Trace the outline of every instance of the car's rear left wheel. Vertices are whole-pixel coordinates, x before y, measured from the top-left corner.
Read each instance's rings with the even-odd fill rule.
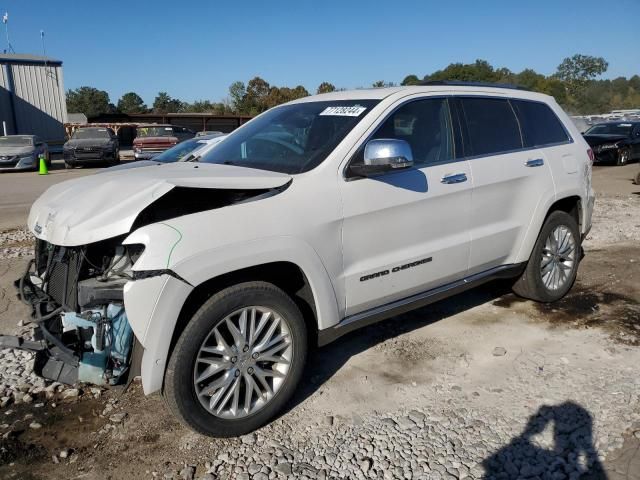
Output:
[[[553,211],[547,218],[541,230],[528,262],[525,270],[513,286],[514,292],[523,297],[542,302],[552,302],[561,299],[571,289],[576,278],[578,266],[581,259],[581,248],[579,231],[577,223],[574,217],[563,211]]]
[[[287,294],[275,286],[265,282],[247,282],[230,287],[214,295],[197,311],[180,336],[171,355],[165,375],[163,394],[171,410],[188,426],[205,435],[224,437],[241,435],[261,427],[279,413],[291,396],[302,375],[307,351],[307,338],[305,322],[297,306]]]

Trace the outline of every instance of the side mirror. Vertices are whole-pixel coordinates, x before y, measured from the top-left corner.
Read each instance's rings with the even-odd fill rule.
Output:
[[[396,170],[407,168],[413,166],[413,157],[410,145],[406,141],[397,139],[375,139],[370,141],[365,145],[364,156],[364,164],[350,165],[350,170],[354,175],[365,176]]]

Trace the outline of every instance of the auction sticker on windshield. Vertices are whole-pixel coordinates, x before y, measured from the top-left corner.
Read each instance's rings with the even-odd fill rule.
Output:
[[[334,106],[328,107],[318,115],[325,116],[341,116],[356,117],[366,110],[366,108],[359,105],[352,106]]]

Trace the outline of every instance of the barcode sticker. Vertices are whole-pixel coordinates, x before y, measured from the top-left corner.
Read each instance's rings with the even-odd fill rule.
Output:
[[[340,116],[357,117],[367,109],[359,105],[355,105],[353,106],[338,106],[328,107],[318,115],[325,116]]]

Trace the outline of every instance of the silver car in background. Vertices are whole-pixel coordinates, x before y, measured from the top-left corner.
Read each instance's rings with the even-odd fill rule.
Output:
[[[37,169],[39,164],[39,155],[44,154],[48,167],[51,163],[47,144],[40,138],[34,135],[11,135],[9,136],[0,136],[0,171],[33,170]]]

